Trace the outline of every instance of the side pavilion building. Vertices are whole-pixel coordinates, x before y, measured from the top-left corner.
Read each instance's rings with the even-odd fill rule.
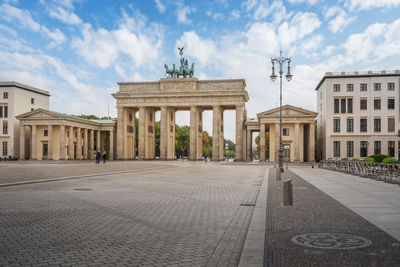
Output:
[[[315,159],[315,118],[319,115],[315,112],[289,105],[282,106],[282,143],[289,162],[313,162]],[[280,107],[263,112],[257,114],[257,119],[248,119],[245,124],[246,140],[247,138],[246,160],[251,161],[253,157],[252,152],[252,132],[260,132],[260,141],[259,145],[260,149],[260,162],[264,161],[277,162],[278,160],[280,118]],[[269,131],[269,158],[266,157],[266,135]]]

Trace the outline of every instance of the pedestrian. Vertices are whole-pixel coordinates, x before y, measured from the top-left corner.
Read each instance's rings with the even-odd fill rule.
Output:
[[[100,162],[101,155],[99,151],[97,151],[96,156],[96,164],[99,164]]]
[[[104,153],[102,157],[103,159],[103,164],[106,164],[106,161],[107,155],[105,150]]]

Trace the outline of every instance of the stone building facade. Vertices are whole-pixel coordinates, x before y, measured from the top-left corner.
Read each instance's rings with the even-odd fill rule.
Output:
[[[318,150],[317,155],[318,159],[337,158],[364,158],[373,154],[385,154],[396,158],[400,156],[398,152],[400,148],[399,115],[399,86],[400,70],[395,71],[365,72],[337,73],[327,72],[316,88],[317,94],[317,103],[318,115],[317,119],[318,129]]]

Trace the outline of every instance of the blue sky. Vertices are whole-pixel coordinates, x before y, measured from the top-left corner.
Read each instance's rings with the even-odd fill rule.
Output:
[[[0,80],[6,81],[13,80],[48,90],[51,94],[50,109],[71,114],[86,114],[107,115],[108,107],[112,116],[116,116],[115,102],[110,94],[118,90],[117,81],[152,81],[164,77],[163,64],[178,63],[177,46],[185,46],[184,55],[191,62],[195,62],[195,76],[201,79],[245,78],[250,99],[246,106],[249,117],[255,117],[257,113],[276,107],[279,100],[278,83],[272,83],[268,77],[271,73],[270,58],[278,56],[280,48],[286,56],[292,57],[293,81],[284,84],[283,102],[316,111],[316,100],[315,87],[326,71],[387,70],[400,69],[400,0],[286,0],[257,0],[237,1],[219,0],[201,1],[143,0],[139,1],[107,0],[0,0]],[[227,111],[225,115],[225,137],[234,140],[234,113]],[[181,125],[189,122],[189,112],[179,112],[177,119]],[[211,133],[211,113],[205,113],[205,129]]]

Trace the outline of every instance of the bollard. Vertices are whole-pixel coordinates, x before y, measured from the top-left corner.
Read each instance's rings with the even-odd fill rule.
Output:
[[[276,168],[276,180],[279,181],[281,180],[281,172],[279,168]]]
[[[283,181],[283,205],[286,206],[293,206],[293,188],[291,182],[292,180],[291,179]]]

